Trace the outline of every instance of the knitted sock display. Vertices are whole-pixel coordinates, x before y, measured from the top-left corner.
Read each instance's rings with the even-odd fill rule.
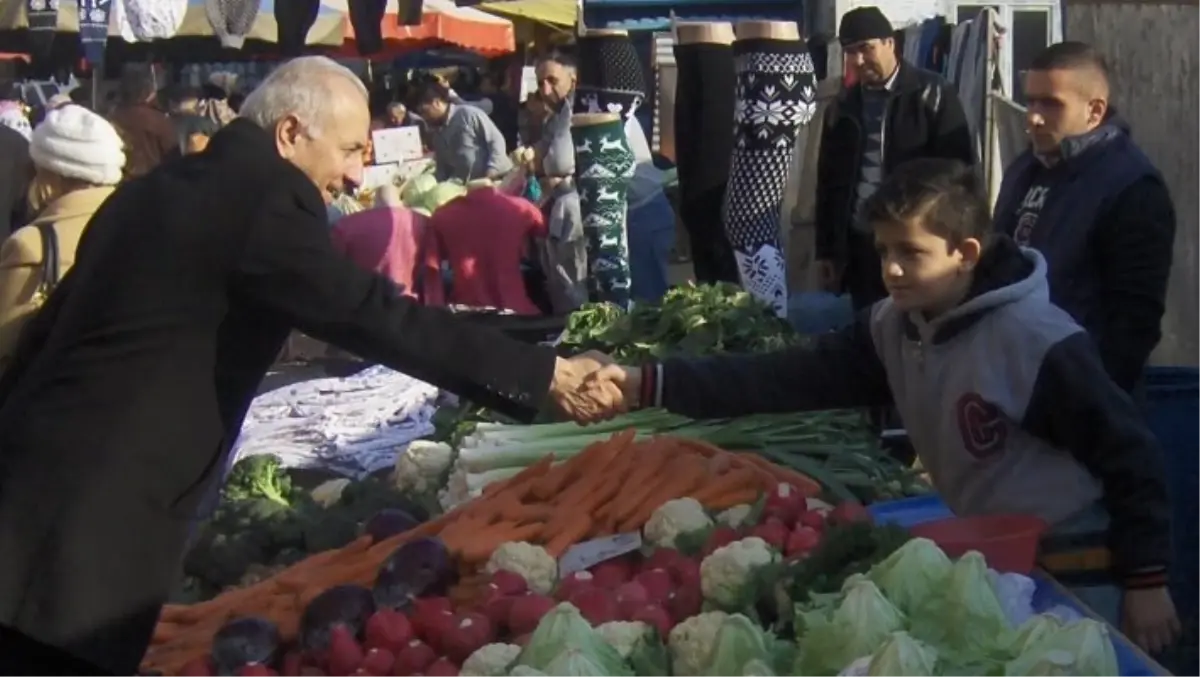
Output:
[[[722,208],[728,180],[733,141],[735,75],[732,46],[725,43],[675,44],[674,49],[678,77],[674,112],[676,163],[679,185],[679,216],[689,235],[695,275],[698,283],[738,282],[737,266],[723,227]]]
[[[627,142],[622,121],[618,119],[590,124],[573,124],[571,134],[575,147],[576,185],[579,196],[588,256],[588,294],[591,301],[610,302],[627,309],[630,299],[630,273],[626,226],[628,185],[634,169],[634,158]]]
[[[52,51],[53,42],[57,29],[60,0],[26,0],[26,11],[29,33],[29,39],[32,56],[39,61],[49,57]]]
[[[278,44],[280,52],[286,56],[295,56],[301,54],[306,44],[307,34],[316,21],[320,7],[320,0],[290,0],[285,2],[276,2],[274,6],[274,15],[277,24]]]
[[[103,64],[105,48],[108,36],[109,14],[111,6],[111,0],[77,0],[78,6],[79,35],[84,59],[91,64]]]
[[[228,48],[241,49],[244,44],[246,35],[251,31],[259,11],[261,0],[205,0],[205,11],[211,27],[223,46]]]
[[[645,100],[646,94],[645,77],[633,44],[628,35],[585,35],[577,38],[577,51],[579,58],[576,89],[573,112],[577,114],[584,113],[617,113],[627,119],[632,116]]]
[[[113,0],[110,6],[111,18],[110,24],[115,22],[116,29],[121,38],[127,42],[143,42],[170,38],[176,35],[185,17],[189,0]]]
[[[761,38],[737,40],[733,45],[737,77],[734,140],[729,181],[722,214],[726,234],[733,249],[742,286],[757,298],[772,305],[781,317],[786,315],[787,287],[784,255],[781,248],[779,219],[782,198],[790,167],[795,139],[799,128],[810,121],[815,111],[816,86],[812,61],[802,41]]]

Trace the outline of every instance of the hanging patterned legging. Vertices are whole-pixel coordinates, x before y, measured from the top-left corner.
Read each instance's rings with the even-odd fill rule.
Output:
[[[79,28],[79,38],[84,58],[91,64],[104,63],[104,49],[107,39],[111,0],[74,0],[76,4]],[[26,0],[25,4],[29,33],[30,51],[37,60],[47,59],[52,55],[54,37],[57,30],[59,12],[62,5],[72,0]]]
[[[575,150],[576,181],[587,248],[589,301],[610,302],[628,309],[630,298],[630,272],[626,228],[628,183],[633,172],[634,160],[626,139],[623,122],[616,120],[572,127],[571,132]]]
[[[787,313],[787,288],[784,253],[780,241],[780,209],[797,131],[812,118],[815,108],[815,80],[812,62],[803,42],[771,39],[745,39],[733,44],[737,76],[734,145],[731,157],[730,177],[723,210],[725,232],[733,248],[742,286],[756,297],[772,305],[781,317]]]
[[[626,119],[635,113],[646,97],[645,77],[632,42],[628,35],[585,35],[577,38],[577,51],[579,59],[573,112],[577,114],[607,112],[620,114]]]
[[[679,184],[679,217],[689,234],[696,281],[701,283],[738,282],[737,267],[723,226],[722,207],[729,178],[733,136],[735,76],[732,46],[725,43],[675,44],[674,49],[678,77],[674,115],[676,164]]]

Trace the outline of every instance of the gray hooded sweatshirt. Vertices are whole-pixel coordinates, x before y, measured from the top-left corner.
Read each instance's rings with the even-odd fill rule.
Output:
[[[1045,260],[1035,250],[1019,248],[1008,238],[998,238],[979,263],[967,301],[933,320],[899,310],[888,298],[865,310],[851,328],[819,338],[815,344],[764,355],[728,355],[697,359],[676,359],[644,369],[643,393],[667,410],[697,418],[724,418],[757,413],[896,405],[923,466],[948,506],[959,516],[1019,513],[1039,516],[1055,529],[1091,512],[1108,513],[1109,520],[1087,520],[1106,530],[1113,571],[1129,580],[1164,571],[1169,561],[1169,511],[1159,449],[1134,402],[1109,379],[1088,335],[1066,313],[1049,302]]]

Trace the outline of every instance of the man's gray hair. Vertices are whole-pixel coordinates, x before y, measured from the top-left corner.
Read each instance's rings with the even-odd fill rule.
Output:
[[[273,129],[280,121],[293,114],[314,134],[319,133],[321,126],[329,121],[333,103],[329,93],[329,83],[332,79],[341,78],[351,82],[364,98],[368,98],[368,90],[359,77],[347,68],[325,56],[308,56],[290,59],[270,73],[267,78],[245,98],[238,115],[265,129]]]

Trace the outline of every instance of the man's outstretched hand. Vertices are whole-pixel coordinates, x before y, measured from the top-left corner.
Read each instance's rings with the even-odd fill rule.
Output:
[[[614,365],[608,356],[592,351],[570,359],[558,358],[550,391],[551,398],[562,415],[582,424],[592,423],[610,419],[621,413],[628,411],[628,404],[619,385],[605,380],[589,380],[587,376]]]

